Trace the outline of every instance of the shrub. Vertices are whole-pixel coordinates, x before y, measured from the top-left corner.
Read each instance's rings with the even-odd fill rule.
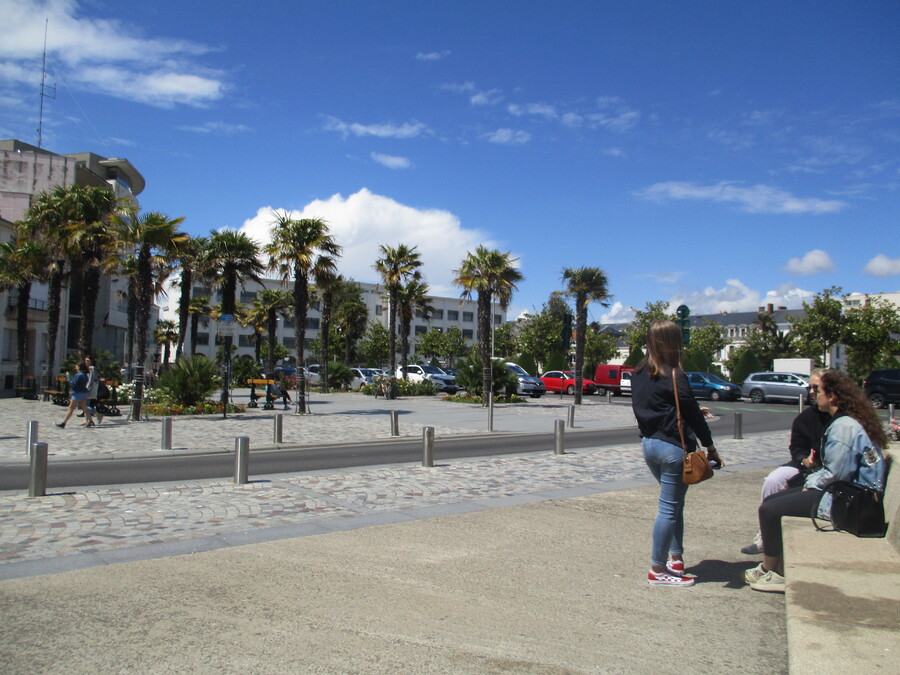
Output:
[[[232,361],[232,386],[239,387],[246,387],[247,379],[262,379],[263,373],[263,369],[262,365],[258,363],[250,355],[244,355]]]
[[[353,376],[353,375],[346,363],[333,361],[328,363],[328,382],[330,388],[348,388]]]
[[[189,358],[183,358],[161,376],[158,388],[162,394],[167,396],[171,402],[188,407],[197,405],[218,388],[222,387],[222,381],[218,374],[218,368],[216,364],[203,355],[194,355]]]

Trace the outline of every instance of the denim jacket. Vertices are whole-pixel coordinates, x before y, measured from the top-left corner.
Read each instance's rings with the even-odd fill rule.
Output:
[[[826,430],[822,454],[823,467],[806,478],[805,488],[824,490],[827,485],[838,480],[850,481],[883,493],[886,474],[886,463],[880,448],[873,444],[860,424],[853,418],[845,414],[838,414]],[[824,492],[818,506],[818,518],[830,519],[832,493]]]

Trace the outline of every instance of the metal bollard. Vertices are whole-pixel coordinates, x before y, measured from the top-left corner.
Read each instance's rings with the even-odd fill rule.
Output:
[[[494,407],[494,396],[492,391],[488,395],[488,431],[493,431]]]
[[[568,406],[567,426],[570,428],[574,428],[575,424],[575,406],[573,405]]]
[[[235,469],[234,482],[238,484],[244,484],[248,483],[249,449],[250,437],[243,436],[235,437]]]
[[[802,395],[801,394],[798,398],[799,404],[799,408],[798,412],[802,414],[804,407],[804,402],[806,397]]]
[[[734,415],[734,426],[733,439],[742,439],[742,411],[736,411]]]
[[[434,467],[434,427],[423,427],[423,452],[422,467]]]
[[[33,420],[28,422],[26,436],[26,455],[30,456],[32,445],[38,441],[39,422],[37,421]]]
[[[273,442],[279,444],[283,442],[283,414],[278,413],[274,415],[274,419]]]
[[[162,421],[162,430],[161,449],[166,450],[172,450],[173,422],[172,417],[164,417]]]
[[[554,454],[557,455],[565,454],[564,445],[564,441],[565,433],[563,420],[557,419],[555,422],[555,437]]]
[[[37,497],[46,495],[48,460],[48,444],[45,442],[36,442],[32,445],[30,460],[29,489],[29,497]]]
[[[398,411],[391,411],[390,415],[391,417],[391,436],[399,436],[399,415]]]
[[[607,404],[611,404],[612,394],[611,390],[607,390],[606,393],[606,402]]]
[[[889,405],[888,403],[888,415],[889,421],[895,417],[895,405],[894,403],[890,403]]]

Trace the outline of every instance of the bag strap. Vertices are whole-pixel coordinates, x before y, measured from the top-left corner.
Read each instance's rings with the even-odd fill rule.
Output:
[[[672,371],[673,393],[675,401],[677,416],[677,424],[680,436],[683,452],[686,456],[688,453],[686,449],[686,444],[684,434],[680,407],[679,396],[676,379],[676,370],[674,367]]]

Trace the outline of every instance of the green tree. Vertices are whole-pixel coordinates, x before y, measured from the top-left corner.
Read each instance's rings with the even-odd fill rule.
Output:
[[[694,363],[690,369],[686,363],[685,370],[698,370],[702,372],[710,372],[718,354],[730,343],[725,337],[721,326],[714,321],[707,319],[700,326],[692,327],[689,344],[685,349],[685,360]]]
[[[491,342],[492,304],[496,300],[502,309],[506,309],[519,282],[525,277],[513,266],[517,259],[511,258],[510,253],[503,253],[480,246],[473,252],[469,252],[455,272],[453,283],[463,289],[462,298],[470,298],[477,295],[479,344],[483,371],[483,391],[489,391],[491,387]]]
[[[528,315],[519,330],[519,341],[523,349],[531,354],[536,362],[536,372],[545,372],[551,355],[559,346],[559,339],[563,326],[563,316],[553,311],[551,304],[546,302],[540,312]]]
[[[420,254],[416,250],[415,246],[409,247],[404,244],[400,244],[395,247],[380,245],[380,251],[381,257],[376,260],[374,268],[380,275],[387,293],[389,308],[389,324],[388,329],[389,339],[391,378],[395,375],[397,367],[397,347],[396,343],[399,294],[404,284],[415,276],[422,264]],[[395,397],[395,392],[391,391],[391,396]]]
[[[176,347],[176,361],[184,356],[184,345],[188,332],[191,313],[190,308],[191,298],[194,280],[198,280],[204,283],[208,281],[200,265],[204,259],[203,252],[208,240],[203,237],[191,237],[185,234],[178,250],[177,259],[179,270],[179,277],[177,285],[179,290],[178,315],[179,336]]]
[[[272,225],[272,241],[264,249],[269,258],[269,268],[277,270],[286,283],[293,276],[293,288],[297,365],[305,365],[305,335],[310,293],[309,288],[311,278],[322,269],[334,266],[334,260],[341,254],[341,248],[335,241],[326,222],[321,219],[292,219],[285,214],[275,214],[275,219]],[[306,379],[301,376],[298,380],[298,413],[305,414]]]
[[[752,373],[761,371],[765,369],[756,355],[748,345],[743,344],[730,351],[729,355],[724,364],[729,372],[729,380],[737,384],[741,384],[748,375]]]
[[[368,310],[362,298],[362,291],[360,285],[354,281],[341,278],[334,290],[334,303],[333,320],[343,346],[343,360],[348,365],[354,362],[356,345],[365,333],[368,317]]]
[[[891,356],[900,346],[900,341],[893,337],[900,333],[900,313],[892,303],[877,297],[866,297],[863,306],[846,309],[844,316],[844,322],[841,343],[847,347],[848,371],[855,377],[860,379],[868,375],[871,370],[887,364]]]
[[[260,282],[264,268],[259,259],[259,246],[244,233],[226,229],[212,232],[209,239],[209,245],[206,250],[204,263],[213,273],[221,290],[222,295],[221,314],[234,316],[237,311],[237,288],[239,284],[243,285],[243,280],[248,278]],[[222,389],[222,403],[227,409],[228,401],[228,375],[230,371],[233,337],[226,335],[223,341],[223,362],[225,366],[226,382]]]
[[[277,352],[277,323],[279,317],[286,318],[292,316],[293,298],[290,292],[279,289],[273,289],[265,288],[259,292],[254,300],[254,310],[264,318],[267,339],[266,358],[266,374],[273,378]]]
[[[591,373],[595,372],[597,366],[603,364],[608,363],[611,359],[615,358],[618,353],[617,341],[615,337],[607,333],[598,332],[589,328],[586,334],[585,351],[585,359],[591,366],[587,371]]]
[[[416,337],[416,353],[430,362],[435,359],[439,359],[444,356],[446,349],[446,342],[445,335],[438,327],[430,327],[427,332],[420,334]]]
[[[449,327],[444,333],[445,339],[444,346],[445,350],[442,355],[448,365],[452,367],[460,356],[466,353],[469,347],[467,341],[459,327],[454,325]]]
[[[574,403],[579,406],[582,402],[582,377],[584,365],[584,358],[588,329],[588,308],[592,301],[598,302],[601,306],[608,307],[611,296],[608,291],[608,281],[605,273],[598,268],[584,267],[580,268],[563,268],[562,278],[566,285],[565,293],[573,302],[575,309],[575,394]]]
[[[805,316],[799,319],[791,317],[788,321],[792,324],[791,332],[801,354],[810,358],[814,358],[823,364],[828,363],[828,355],[832,348],[840,342],[844,329],[843,310],[842,303],[838,298],[842,293],[842,288],[834,286],[821,292],[814,297],[812,303],[803,302]]]
[[[367,364],[371,367],[380,367],[390,358],[390,338],[388,330],[380,322],[371,322],[368,326],[364,335],[360,342],[360,351]]]
[[[197,343],[199,328],[199,319],[204,316],[209,316],[210,311],[209,298],[205,296],[195,296],[191,298],[189,305],[190,325],[190,342],[192,355],[197,353]]]
[[[322,393],[329,393],[329,357],[333,327],[332,322],[334,299],[334,294],[340,280],[334,259],[330,261],[326,260],[327,256],[322,256],[314,274],[315,284],[314,293],[320,304],[320,330],[319,334],[320,346],[319,353],[320,357],[320,386]]]
[[[153,332],[153,337],[155,344],[162,346],[164,350],[162,361],[160,365],[161,369],[167,368],[170,361],[172,343],[177,343],[178,337],[178,329],[177,325],[173,320],[158,320]]]
[[[513,358],[520,350],[519,343],[512,324],[507,323],[502,325],[495,327],[493,336],[494,346],[493,351],[495,355],[504,357],[508,360],[512,360]]]
[[[401,362],[404,367],[408,365],[408,358],[410,350],[409,338],[412,328],[413,316],[419,311],[427,321],[434,309],[428,296],[429,288],[428,284],[416,273],[400,290],[397,297],[399,324],[401,340]]]
[[[650,325],[653,321],[660,320],[675,321],[675,315],[668,312],[669,303],[665,301],[647,302],[643,310],[635,310],[635,317],[625,332],[631,354],[645,346],[646,340]]]

